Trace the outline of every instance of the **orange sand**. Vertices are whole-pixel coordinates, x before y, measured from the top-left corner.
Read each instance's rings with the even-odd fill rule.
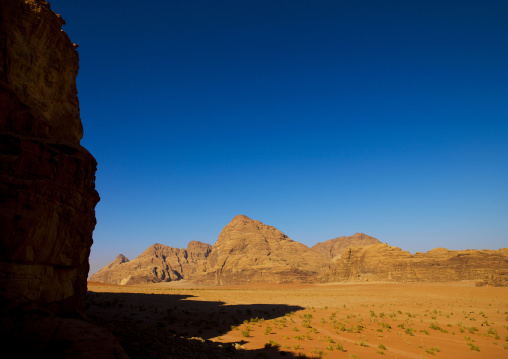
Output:
[[[117,286],[89,283],[89,289],[96,305],[90,308],[89,315],[110,319],[127,318],[155,325],[166,325],[185,336],[202,338],[222,343],[239,343],[244,349],[246,357],[295,357],[301,353],[308,357],[345,358],[508,358],[508,288],[476,287],[473,282],[437,283],[372,283],[300,284],[292,285],[262,284],[221,287],[207,287],[180,282],[132,286]],[[280,347],[263,349],[269,341]]]

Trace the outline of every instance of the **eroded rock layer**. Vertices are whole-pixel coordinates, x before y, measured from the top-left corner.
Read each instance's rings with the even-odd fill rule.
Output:
[[[94,209],[99,199],[95,186],[96,161],[90,153],[80,145],[82,130],[76,86],[76,77],[79,67],[76,47],[61,29],[64,22],[60,16],[51,11],[48,2],[36,0],[1,0],[0,6],[0,196],[2,200],[0,208],[0,285],[5,296],[12,295],[42,305],[56,313],[62,313],[82,308],[86,291],[86,281],[89,269],[88,260],[96,220]]]
[[[413,255],[396,247],[385,244],[376,244],[371,246],[351,248],[344,251],[340,259],[336,261],[329,272],[324,273],[321,279],[328,282],[343,281],[389,281],[406,282],[421,281],[426,282],[435,281],[442,282],[446,281],[479,280],[491,285],[504,286],[508,285],[508,248],[497,250],[467,250],[459,251],[437,248],[425,253],[417,253]]]

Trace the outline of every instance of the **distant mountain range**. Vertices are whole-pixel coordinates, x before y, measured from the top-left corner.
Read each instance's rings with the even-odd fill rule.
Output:
[[[213,246],[197,241],[190,242],[186,250],[155,243],[131,262],[121,254],[111,263],[90,277],[90,281],[115,284],[134,284],[166,282],[184,279],[194,282],[212,285],[231,285],[251,283],[302,283],[356,281],[443,281],[478,280],[477,285],[488,285],[505,286],[508,282],[508,247],[497,250],[472,250],[456,251],[438,248],[425,253],[412,254],[397,247],[389,246],[370,236],[360,233],[347,237],[340,237],[317,244],[310,248],[289,238],[279,230],[243,215],[238,215],[224,228]]]

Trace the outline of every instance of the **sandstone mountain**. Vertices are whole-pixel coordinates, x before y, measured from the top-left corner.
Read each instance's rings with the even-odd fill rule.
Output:
[[[329,259],[335,262],[336,261],[341,258],[342,254],[346,249],[356,247],[365,246],[382,243],[375,238],[362,233],[357,233],[352,236],[346,236],[340,237],[323,242],[318,243],[310,248],[317,252],[322,254],[325,258]]]
[[[335,262],[330,271],[324,273],[320,279],[325,282],[346,281],[393,281],[400,282],[423,281],[444,281],[479,280],[486,284],[504,286],[508,285],[508,248],[497,250],[470,250],[456,251],[443,248],[437,248],[425,253],[419,252],[413,255],[396,247],[381,243],[363,247],[353,247],[344,251],[340,259]]]
[[[119,255],[114,261],[91,276],[90,281],[117,284],[132,284],[149,283],[166,282],[183,279],[203,271],[205,267],[206,260],[211,250],[211,245],[196,241],[191,241],[188,245],[187,249],[182,249],[174,248],[160,244],[154,244],[133,260],[129,261],[125,256]]]
[[[264,282],[309,282],[314,281],[318,274],[328,268],[328,263],[321,255],[302,244],[292,240],[275,228],[243,215],[238,215],[223,229],[208,258],[204,275],[192,279],[198,282],[219,285]]]
[[[190,242],[187,250],[168,247],[157,244],[149,248],[135,260],[129,262],[124,256],[118,256],[116,260],[91,277],[92,281],[120,284],[128,284],[167,281],[186,279],[199,283],[214,285],[229,285],[249,283],[258,283],[366,281],[426,281],[477,280],[484,284],[501,285],[508,283],[508,249],[454,251],[438,248],[428,252],[412,254],[397,247],[389,246],[370,236],[360,233],[347,237],[339,237],[316,245],[311,248],[290,239],[280,230],[239,214],[222,231],[213,247],[200,242]]]

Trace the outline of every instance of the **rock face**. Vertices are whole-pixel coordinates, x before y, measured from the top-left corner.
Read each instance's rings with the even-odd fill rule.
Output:
[[[413,255],[396,247],[385,244],[376,244],[371,246],[351,248],[344,251],[340,259],[335,262],[330,271],[324,274],[320,279],[327,282],[342,281],[397,281],[395,282],[481,280],[488,284],[504,286],[508,283],[508,249],[492,250],[473,250],[455,251],[442,248],[437,248],[425,253],[417,253]]]
[[[0,258],[0,284],[5,291],[19,294],[31,301],[43,305],[59,313],[83,307],[89,266],[88,261],[95,222],[95,206],[99,200],[95,187],[96,160],[80,144],[82,130],[76,86],[76,77],[79,65],[76,47],[61,29],[64,20],[50,9],[48,2],[33,0],[1,0],[0,9],[0,193],[2,200],[0,211],[1,245]]]
[[[92,241],[92,233],[96,223],[94,209],[99,199],[95,186],[96,161],[88,151],[80,146],[82,131],[76,85],[76,77],[79,65],[76,47],[61,28],[65,21],[51,10],[48,3],[40,0],[2,0],[0,4],[0,197],[2,201],[0,209],[0,285],[4,292],[16,294],[58,313],[79,309],[83,306],[89,267],[88,258]]]
[[[342,254],[346,249],[356,247],[366,246],[374,244],[382,243],[375,238],[362,233],[357,233],[352,236],[347,236],[339,237],[323,242],[318,243],[310,249],[322,254],[326,258],[335,262],[336,261],[341,258]]]
[[[206,274],[192,279],[197,282],[221,285],[267,282],[312,282],[318,273],[328,267],[327,263],[320,255],[304,245],[289,239],[286,235],[275,228],[239,214],[222,231],[213,247],[206,264]]]
[[[154,244],[146,250],[135,259],[129,262],[125,256],[120,255],[110,264],[91,276],[90,281],[115,284],[136,284],[166,282],[183,279],[204,271],[206,260],[211,250],[211,245],[196,241],[191,241],[188,245],[187,249],[182,249],[174,248],[160,244]]]
[[[88,262],[93,232],[96,222],[94,209],[99,199],[95,186],[96,161],[87,150],[80,146],[82,131],[76,85],[78,58],[76,47],[61,29],[64,22],[60,16],[51,11],[48,2],[40,0],[1,0],[0,5],[0,264],[0,339],[4,351],[14,353],[19,357],[86,358],[128,358],[112,334],[103,329],[80,320],[60,317],[61,314],[77,316],[84,307],[89,266]]]

